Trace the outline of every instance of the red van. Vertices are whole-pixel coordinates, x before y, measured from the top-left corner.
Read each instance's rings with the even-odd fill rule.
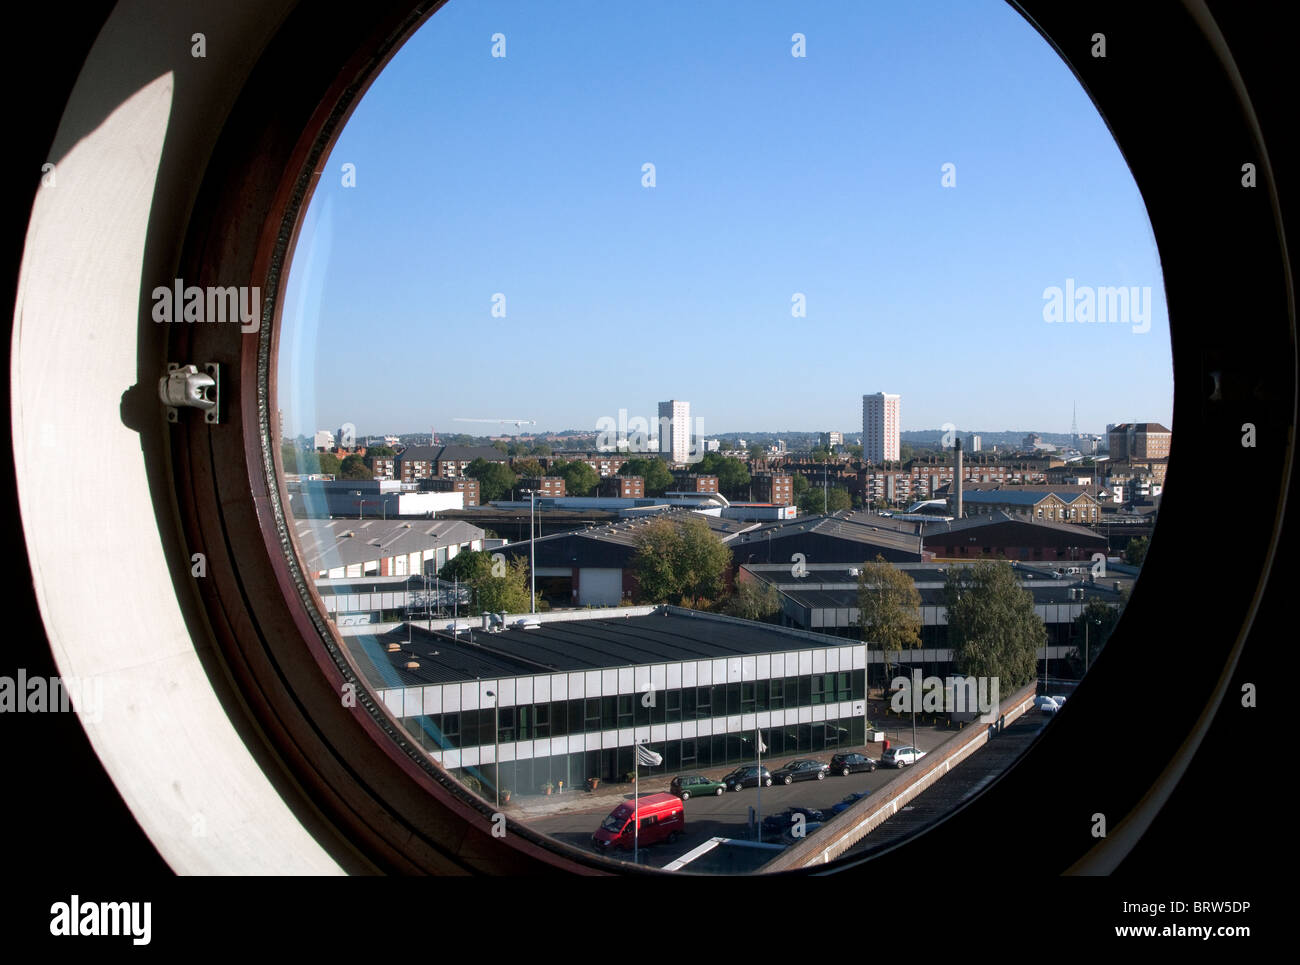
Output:
[[[684,804],[676,795],[663,793],[641,796],[635,812],[640,822],[638,841],[639,847],[646,847],[662,841],[674,842],[685,830]],[[632,851],[634,846],[634,808],[632,802],[624,802],[612,811],[592,836],[593,847],[599,852],[608,852],[617,849]]]

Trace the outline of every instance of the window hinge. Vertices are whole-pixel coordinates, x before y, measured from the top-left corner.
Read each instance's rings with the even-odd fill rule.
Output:
[[[197,408],[204,411],[205,422],[215,424],[219,422],[220,383],[219,376],[219,366],[215,363],[207,363],[201,367],[191,364],[167,363],[168,374],[159,381],[159,395],[166,408],[168,421],[174,423],[179,422],[179,408],[184,407]]]

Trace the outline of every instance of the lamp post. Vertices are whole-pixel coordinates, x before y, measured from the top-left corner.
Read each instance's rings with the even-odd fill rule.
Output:
[[[499,755],[499,700],[494,691],[486,691],[486,696],[493,698],[494,710],[494,768],[495,778],[494,783],[496,808],[500,809],[500,776],[501,778]]]
[[[536,613],[535,587],[535,544],[534,529],[535,497],[536,491],[532,489],[520,491],[529,493],[530,501],[530,613]]]

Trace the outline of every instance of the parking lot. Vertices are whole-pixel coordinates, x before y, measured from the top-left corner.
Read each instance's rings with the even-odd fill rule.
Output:
[[[833,772],[823,780],[811,780],[759,789],[749,788],[716,796],[693,796],[685,803],[686,832],[673,844],[662,843],[641,851],[641,864],[653,867],[665,866],[715,836],[754,839],[750,821],[750,808],[761,808],[761,817],[775,814],[797,805],[825,811],[851,793],[877,790],[899,773],[895,768],[878,768],[875,772],[851,774],[845,777]],[[532,802],[532,809],[525,805],[516,816],[536,830],[569,845],[590,852],[591,837],[603,818],[620,803],[633,797],[624,784],[616,793],[589,795],[579,792],[562,801]],[[876,743],[860,747],[842,747],[829,751],[764,759],[762,764],[772,772],[792,760],[809,758],[829,763],[834,753],[858,752],[878,761],[884,745]],[[917,746],[928,752],[953,733],[944,727],[917,726]],[[895,727],[896,719],[885,729],[892,746],[912,743],[911,725]],[[668,777],[641,780],[640,791],[643,796],[668,790]],[[717,780],[736,767],[732,765],[693,771]],[[525,812],[541,807],[552,812],[530,816]],[[631,862],[631,851],[614,855]]]

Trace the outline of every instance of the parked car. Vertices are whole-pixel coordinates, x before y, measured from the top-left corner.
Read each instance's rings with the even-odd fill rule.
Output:
[[[1042,714],[1049,715],[1056,713],[1061,708],[1054,697],[1046,696],[1040,696],[1035,697],[1035,704],[1037,708]]]
[[[859,753],[835,754],[830,761],[830,772],[847,776],[851,773],[864,771],[871,772],[875,770],[877,766],[875,761]]]
[[[771,775],[773,781],[788,785],[795,781],[810,780],[824,780],[830,770],[829,765],[822,761],[810,759],[797,759],[786,764]]]
[[[779,838],[794,826],[798,815],[803,817],[805,828],[812,823],[820,823],[825,821],[828,815],[820,810],[798,806],[788,807],[785,811],[764,818],[762,824],[762,840],[769,841]]]
[[[889,766],[899,768],[915,763],[925,756],[925,752],[909,745],[893,747],[883,753],[880,762],[880,766]]]
[[[635,809],[632,802],[621,802],[606,818],[592,836],[592,844],[597,852],[604,853],[616,850],[632,851],[635,842],[638,847],[647,847],[663,841],[675,842],[685,829],[685,816],[682,800],[671,794],[661,793],[641,797]],[[634,835],[634,815],[640,820],[640,832]]]
[[[728,786],[721,781],[716,781],[700,775],[681,775],[673,779],[670,784],[670,793],[678,796],[683,801],[688,800],[691,796],[714,795],[722,795]]]
[[[868,797],[871,791],[864,791],[849,794],[839,802],[831,807],[829,811],[829,816],[832,817],[841,813],[863,798]]]
[[[823,822],[809,821],[804,825],[802,834],[796,837],[794,833],[794,827],[792,826],[786,829],[780,836],[780,842],[787,845],[793,844],[807,837],[820,828]]]
[[[722,778],[722,783],[732,791],[738,791],[745,787],[757,787],[759,779],[759,765],[754,765],[740,766]],[[772,773],[765,767],[761,767],[763,786],[768,787],[772,786],[773,780]]]

